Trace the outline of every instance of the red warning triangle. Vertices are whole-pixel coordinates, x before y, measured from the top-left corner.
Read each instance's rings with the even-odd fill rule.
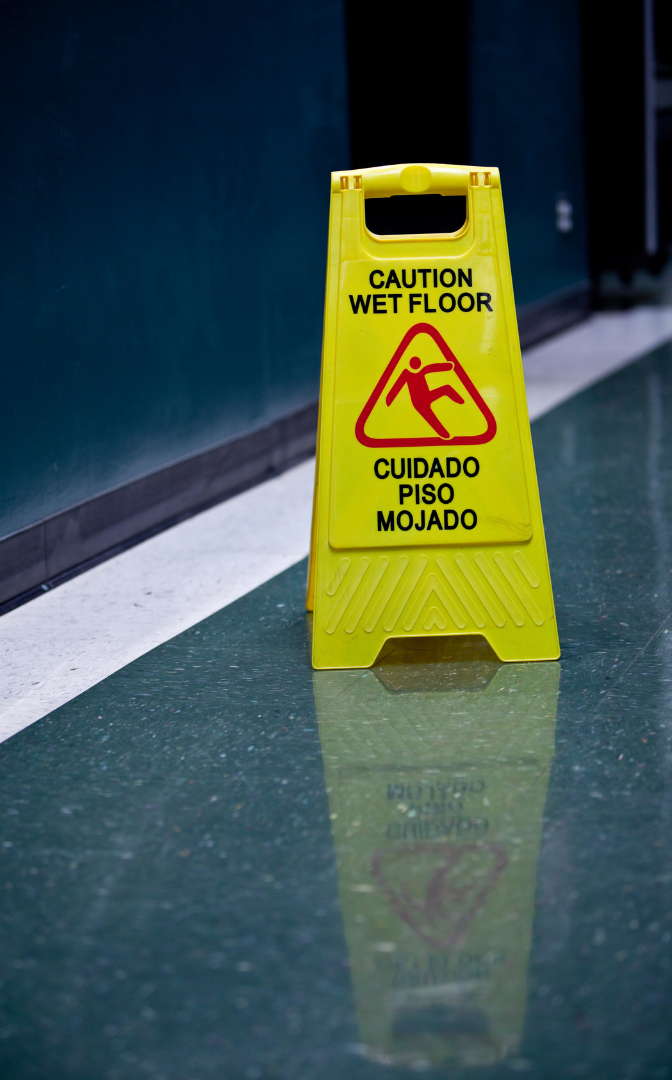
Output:
[[[381,849],[373,853],[370,864],[374,879],[397,915],[425,942],[435,949],[449,949],[456,943],[483,906],[508,864],[508,857],[502,845],[491,843],[454,844],[430,841],[407,843],[401,847]]]
[[[362,445],[371,447],[473,445],[489,442],[496,434],[497,426],[494,416],[474,384],[437,329],[428,323],[418,323],[407,331],[361,412],[355,427],[356,438]],[[438,362],[431,362],[433,351]],[[439,386],[431,386],[438,378]]]

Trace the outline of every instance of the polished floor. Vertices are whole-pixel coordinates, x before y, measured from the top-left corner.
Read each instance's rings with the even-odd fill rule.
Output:
[[[372,672],[312,672],[309,659],[310,623],[304,609],[305,562],[298,563],[102,680],[0,745],[0,1076],[9,1080],[262,1080],[403,1080],[414,1077],[496,1080],[519,1073],[534,1080],[670,1080],[672,1076],[672,344],[660,347],[547,412],[532,425],[563,656],[559,663],[501,665],[478,638],[441,650],[394,643]]]

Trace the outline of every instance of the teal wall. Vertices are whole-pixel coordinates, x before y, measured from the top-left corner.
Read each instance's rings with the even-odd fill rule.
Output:
[[[330,170],[349,164],[343,0],[262,0],[247,6],[226,0],[18,0],[0,6],[0,371],[0,536],[309,402],[318,388]],[[585,279],[578,0],[470,0],[471,65],[446,62],[446,85],[456,78],[457,120],[433,92],[425,106],[438,115],[431,127],[448,149],[470,107],[470,161],[501,168],[517,302],[524,305]],[[413,134],[430,150],[420,88],[417,107],[391,134],[402,142]],[[561,191],[574,203],[575,230],[565,237],[555,230],[554,202]],[[365,93],[352,105],[375,118],[368,139],[381,123],[378,103]],[[441,14],[454,29],[457,8],[438,5],[417,14],[431,23]],[[361,19],[351,17],[350,33],[362,35]]]
[[[579,0],[472,0],[471,27],[471,160],[475,164],[500,168],[516,302],[525,305],[589,279],[585,229]],[[555,226],[555,200],[563,192],[574,205],[574,231],[562,235]]]
[[[317,396],[318,387],[330,171],[348,161],[343,17],[340,0],[258,0],[253,5],[220,0],[26,0],[2,6],[0,17],[0,348],[2,380],[0,407],[0,536],[108,488],[291,410]]]

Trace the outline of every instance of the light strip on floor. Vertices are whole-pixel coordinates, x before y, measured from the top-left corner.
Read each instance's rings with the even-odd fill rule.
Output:
[[[523,358],[530,420],[533,420],[622,367],[651,351],[672,338],[672,307],[640,307],[623,312],[600,313],[571,329],[525,352]]]
[[[314,458],[279,476],[198,515],[97,566],[0,618],[0,741],[7,738],[143,654],[239,598],[303,558],[307,552],[311,516],[314,463]]]

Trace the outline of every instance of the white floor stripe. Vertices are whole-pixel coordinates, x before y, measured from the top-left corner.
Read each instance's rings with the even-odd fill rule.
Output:
[[[6,739],[154,647],[230,603],[304,557],[308,549],[314,466],[313,460],[228,501],[157,536],[0,618],[0,741]],[[638,308],[626,313],[600,314],[524,354],[529,413],[533,420],[581,390],[672,337],[672,308]]]
[[[0,742],[153,648],[230,603],[303,558],[308,550],[314,470],[314,459],[166,531],[62,585],[0,618],[0,658],[1,682]]]
[[[672,307],[640,307],[624,312],[600,313],[571,329],[525,352],[523,358],[530,419],[535,419],[609,374],[649,352],[672,337]]]

